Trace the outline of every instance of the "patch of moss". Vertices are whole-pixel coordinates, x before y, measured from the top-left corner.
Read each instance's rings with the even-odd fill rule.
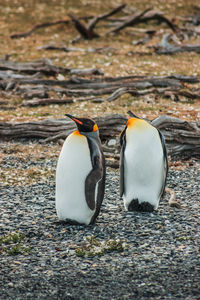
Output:
[[[77,247],[75,250],[75,255],[81,257],[92,257],[105,255],[106,253],[117,252],[123,252],[125,248],[125,243],[120,239],[110,239],[101,241],[93,236],[86,237],[86,241],[87,243],[85,245]]]
[[[14,233],[9,233],[1,237],[0,238],[0,253],[5,253],[8,255],[15,255],[29,253],[30,251],[30,247],[25,247],[24,243],[23,245],[25,239],[25,235],[23,233],[17,232],[12,232]]]

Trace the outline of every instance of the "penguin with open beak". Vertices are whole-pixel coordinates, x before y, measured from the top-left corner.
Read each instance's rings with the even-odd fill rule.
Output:
[[[93,224],[99,214],[104,195],[105,187],[105,160],[101,146],[101,142],[99,136],[99,132],[97,124],[91,119],[87,118],[78,118],[66,113],[66,116],[73,120],[76,124],[78,130],[75,131],[67,137],[64,143],[58,160],[56,172],[56,209],[59,220],[65,221],[71,224]]]
[[[129,118],[125,127],[120,136],[121,151],[120,158],[120,196],[123,197],[124,205],[126,210],[131,211],[151,212],[157,209],[161,198],[164,192],[168,170],[168,164],[167,153],[164,138],[160,131],[146,121],[131,113],[131,118]]]

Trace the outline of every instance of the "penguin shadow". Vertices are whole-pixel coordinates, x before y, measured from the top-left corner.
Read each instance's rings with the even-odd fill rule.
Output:
[[[68,219],[64,220],[59,220],[52,222],[56,225],[69,226],[79,226],[84,227],[93,226],[96,224],[89,224],[87,225],[83,223],[80,223],[76,221]]]
[[[140,210],[128,211],[127,210],[122,213],[123,217],[128,223],[130,222],[136,224],[134,223],[138,223],[138,220],[142,221],[151,219],[151,220],[156,218],[156,219],[160,216],[160,212],[159,214],[158,210],[148,211],[138,211]]]
[[[61,226],[72,227],[70,228],[74,227],[74,228],[82,230],[82,229],[87,228],[91,228],[98,227],[100,224],[105,223],[107,224],[109,222],[105,220],[98,220],[100,219],[100,215],[95,221],[95,222],[89,224],[81,223],[78,222],[73,220],[68,219],[64,220],[56,220],[52,223],[56,226]]]

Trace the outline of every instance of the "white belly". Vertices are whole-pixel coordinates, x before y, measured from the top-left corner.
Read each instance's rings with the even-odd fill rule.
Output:
[[[56,175],[56,209],[59,220],[65,220],[67,219],[74,220],[80,223],[89,224],[92,217],[94,213],[88,206],[86,202],[85,193],[85,180],[92,168],[89,149],[86,137],[82,135],[71,134],[65,141],[59,157],[57,166]]]
[[[125,208],[128,209],[128,206],[133,199],[138,199],[138,203],[147,202],[154,206],[155,209],[157,209],[159,203],[161,190],[162,190],[163,182],[165,177],[164,164],[163,151],[159,135],[156,129],[152,127],[142,132],[136,130],[131,132],[127,132],[127,140],[126,147],[124,155],[124,178],[125,192],[123,196]]]

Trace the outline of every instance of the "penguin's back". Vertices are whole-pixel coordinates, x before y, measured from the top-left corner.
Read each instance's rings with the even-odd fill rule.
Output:
[[[89,208],[86,201],[85,190],[85,181],[87,176],[92,169],[92,165],[91,161],[90,152],[87,140],[87,138],[83,135],[76,131],[68,136],[63,145],[58,161],[56,173],[56,207],[58,218],[61,220],[65,220],[67,219],[76,221],[79,223],[89,224],[93,214],[95,212]]]
[[[125,188],[123,197],[126,209],[134,198],[140,203],[146,202],[151,204],[156,209],[157,209],[161,194],[161,192],[165,178],[164,161],[163,150],[160,138],[157,129],[152,126],[145,121],[139,119],[135,119],[134,124],[130,124],[126,131],[126,146],[124,150],[124,182]]]

